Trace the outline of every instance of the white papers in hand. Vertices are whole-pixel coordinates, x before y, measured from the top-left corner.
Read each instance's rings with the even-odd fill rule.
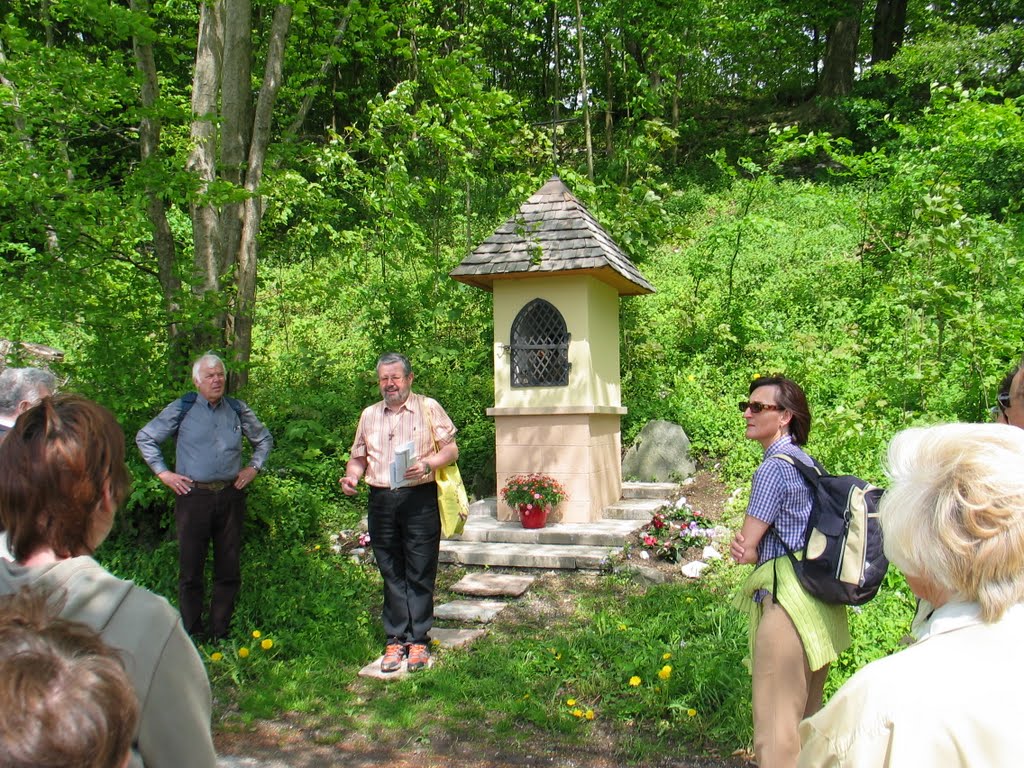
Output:
[[[414,443],[410,441],[397,449],[395,453],[395,457],[390,467],[390,489],[396,489],[409,485],[411,481],[404,478],[405,472],[416,462]]]

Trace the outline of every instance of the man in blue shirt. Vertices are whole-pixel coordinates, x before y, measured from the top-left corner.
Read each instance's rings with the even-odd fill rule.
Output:
[[[214,354],[205,354],[193,365],[193,379],[198,392],[193,403],[177,399],[137,433],[136,442],[144,459],[160,480],[176,494],[175,515],[179,549],[179,607],[186,630],[193,636],[203,636],[204,571],[210,541],[214,544],[214,580],[209,615],[209,634],[215,639],[226,639],[241,580],[240,569],[241,538],[245,511],[245,489],[263,466],[274,443],[271,434],[245,403],[225,397],[226,375],[224,363]],[[159,447],[165,440],[176,435],[175,471],[168,469]],[[252,456],[246,467],[242,467],[242,436],[252,445]]]

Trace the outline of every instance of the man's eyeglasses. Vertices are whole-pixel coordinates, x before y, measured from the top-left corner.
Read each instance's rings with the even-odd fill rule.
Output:
[[[758,414],[765,410],[775,410],[782,411],[786,409],[783,406],[774,404],[769,404],[751,401],[752,402],[742,401],[738,403],[738,405],[740,412],[744,412],[749,408],[752,413]]]
[[[1007,392],[1001,392],[997,394],[997,401],[999,405],[1004,411],[1010,407],[1010,394]]]

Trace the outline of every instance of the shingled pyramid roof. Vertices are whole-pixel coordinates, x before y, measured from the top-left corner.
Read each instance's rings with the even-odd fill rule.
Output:
[[[620,295],[641,295],[655,292],[654,288],[560,179],[556,176],[550,179],[520,207],[518,211],[460,263],[449,275],[456,280],[490,291],[495,280],[586,272],[614,287]]]

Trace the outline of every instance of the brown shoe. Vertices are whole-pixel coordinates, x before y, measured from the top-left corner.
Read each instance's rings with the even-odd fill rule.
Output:
[[[412,643],[408,649],[408,670],[412,672],[418,671],[429,665],[430,653],[427,645],[419,643]]]
[[[380,665],[381,672],[386,673],[392,673],[400,670],[402,663],[406,656],[406,645],[399,643],[389,643],[386,646],[384,655]]]

